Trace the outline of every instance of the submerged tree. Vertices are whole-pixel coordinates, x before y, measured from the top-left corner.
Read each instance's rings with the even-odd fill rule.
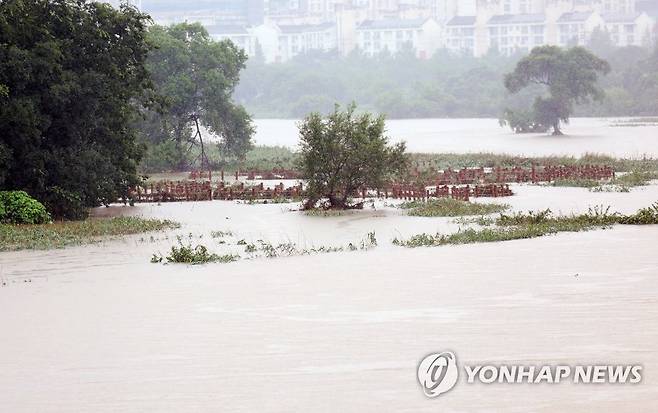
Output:
[[[245,52],[229,41],[214,41],[202,25],[184,23],[167,27],[153,26],[149,32],[149,40],[156,49],[149,55],[148,66],[161,102],[160,109],[151,113],[142,125],[142,129],[151,151],[170,160],[172,168],[186,168],[191,160],[188,156],[191,147],[202,143],[201,129],[196,126],[201,126],[222,139],[220,144],[224,154],[242,158],[251,146],[251,138],[254,132],[251,119],[244,108],[234,103],[231,96],[247,59]]]
[[[44,203],[55,217],[79,218],[85,215],[86,208],[109,203],[127,194],[129,187],[139,181],[136,166],[141,156],[141,149],[136,143],[136,133],[132,126],[137,114],[135,103],[142,101],[150,83],[145,64],[149,48],[145,40],[148,17],[132,7],[123,6],[118,10],[107,4],[80,0],[0,0],[0,85],[0,128],[0,189],[23,190]]]
[[[514,71],[505,76],[505,87],[512,93],[516,93],[528,86],[534,84],[545,86],[549,93],[549,97],[537,97],[533,108],[535,123],[542,125],[552,125],[554,135],[561,135],[560,123],[568,121],[574,109],[574,105],[587,103],[593,100],[602,100],[605,92],[596,85],[599,74],[607,74],[610,70],[609,63],[581,47],[576,47],[566,50],[553,46],[541,46],[533,49],[530,54],[519,61]]]
[[[368,113],[356,115],[356,105],[350,105],[345,112],[336,106],[334,112],[324,119],[319,113],[314,113],[306,117],[300,126],[300,169],[308,184],[306,209],[314,208],[320,200],[327,199],[329,209],[346,209],[356,207],[348,201],[357,191],[364,188],[375,189],[382,188],[393,175],[406,170],[408,160],[405,154],[405,143],[390,145],[385,134],[385,121],[383,116],[375,117]]]

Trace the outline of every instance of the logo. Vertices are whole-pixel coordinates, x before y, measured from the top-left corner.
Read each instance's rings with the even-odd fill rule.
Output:
[[[454,353],[450,352],[443,352],[431,354],[426,357],[420,362],[417,373],[419,382],[425,395],[430,398],[435,398],[451,390],[456,384],[458,380],[458,370],[456,357]]]
[[[466,361],[463,366],[465,376],[464,385],[479,384],[505,384],[509,385],[520,384],[530,384],[535,385],[568,383],[576,385],[592,385],[606,383],[622,385],[633,385],[641,383],[643,366],[639,364],[597,364],[559,365],[551,363],[536,365],[514,364],[470,364]],[[459,378],[459,369],[454,352],[447,351],[428,355],[418,365],[417,377],[424,393],[429,398],[435,398],[449,391],[456,385]]]

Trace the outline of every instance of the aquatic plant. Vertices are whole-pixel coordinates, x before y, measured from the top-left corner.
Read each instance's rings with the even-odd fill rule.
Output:
[[[236,261],[240,258],[238,255],[220,255],[209,252],[206,246],[200,244],[194,247],[190,244],[185,245],[179,242],[179,246],[172,246],[170,251],[166,258],[167,262],[172,263],[201,264],[215,262],[226,263]],[[154,254],[150,261],[153,263],[158,263],[163,261],[162,257]]]

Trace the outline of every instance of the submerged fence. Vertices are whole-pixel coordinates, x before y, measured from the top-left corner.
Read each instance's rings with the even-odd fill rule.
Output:
[[[394,182],[382,189],[374,190],[364,188],[354,193],[354,197],[365,197],[373,196],[398,199],[415,200],[434,198],[450,198],[468,201],[473,197],[504,197],[514,195],[508,183],[536,183],[570,179],[605,180],[614,178],[615,172],[611,166],[584,165],[582,166],[544,166],[500,168],[470,168],[458,170],[451,169],[414,176],[414,183],[404,182]],[[283,169],[275,169],[271,171],[252,171],[241,173],[235,172],[236,183],[231,184],[225,183],[221,174],[222,181],[213,184],[210,180],[162,181],[144,184],[133,188],[129,196],[135,202],[205,201],[210,200],[248,200],[297,199],[304,196],[304,189],[297,172]],[[273,186],[267,186],[263,183],[248,185],[238,180],[242,177],[251,180],[259,179],[264,180],[294,180],[294,184],[286,186],[283,182]],[[190,177],[206,179],[212,177],[208,174],[192,173]]]

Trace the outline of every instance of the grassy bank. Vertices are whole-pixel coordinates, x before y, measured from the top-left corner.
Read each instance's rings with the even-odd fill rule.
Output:
[[[575,232],[586,231],[599,228],[607,228],[617,224],[626,225],[658,225],[658,202],[631,215],[625,215],[617,213],[610,213],[609,209],[599,208],[591,209],[587,214],[575,214],[567,216],[555,216],[548,210],[538,212],[520,213],[509,215],[501,214],[499,218],[495,220],[495,227],[479,228],[467,228],[452,234],[419,234],[407,239],[394,239],[393,244],[410,248],[449,245],[482,243],[534,238],[564,232]]]
[[[179,224],[166,220],[145,219],[133,217],[119,217],[106,219],[89,219],[85,221],[69,221],[38,225],[18,225],[0,224],[0,251],[12,251],[28,249],[37,250],[42,250],[62,248],[68,246],[83,245],[102,241],[105,239],[120,236],[167,229],[178,228]]]

